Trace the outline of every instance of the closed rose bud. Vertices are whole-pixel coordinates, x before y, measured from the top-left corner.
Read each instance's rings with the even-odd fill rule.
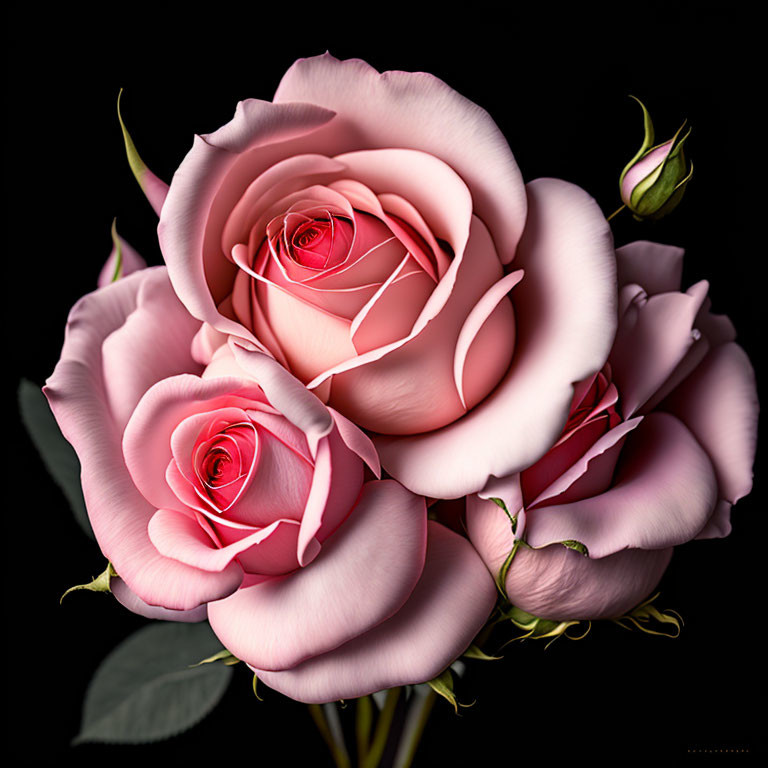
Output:
[[[632,97],[639,103],[643,111],[645,134],[643,143],[639,151],[624,169],[619,179],[620,193],[623,202],[638,220],[661,218],[673,210],[680,201],[693,170],[692,163],[686,164],[683,147],[690,133],[690,128],[683,134],[684,123],[670,140],[654,146],[654,130],[650,116],[646,108],[639,99]]]

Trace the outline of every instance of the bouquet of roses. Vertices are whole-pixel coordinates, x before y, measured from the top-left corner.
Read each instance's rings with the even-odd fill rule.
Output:
[[[401,740],[395,763],[408,766],[435,694],[456,702],[452,684],[462,656],[488,659],[511,636],[557,638],[578,622],[609,618],[650,631],[679,630],[676,614],[658,611],[651,598],[677,544],[729,535],[731,506],[751,490],[758,408],[753,371],[726,316],[711,313],[706,281],[682,288],[682,249],[642,240],[615,249],[609,222],[587,191],[559,179],[524,181],[505,140],[489,114],[428,73],[377,72],[364,62],[323,56],[298,61],[286,73],[272,101],[244,100],[229,123],[196,140],[168,186],[149,171],[123,127],[130,165],[159,218],[158,235],[165,266],[152,268],[113,230],[115,247],[95,289],[71,309],[60,361],[43,389],[55,419],[79,458],[87,520],[107,561],[104,574],[83,588],[109,591],[130,611],[180,624],[144,643],[189,644],[189,669],[176,695],[184,701],[169,733],[201,718],[228,667],[241,661],[259,682],[311,707],[338,765],[350,762],[332,702],[358,698],[358,754],[363,765],[377,766],[388,738]],[[678,205],[691,173],[683,152],[686,133],[655,146],[651,121],[644,107],[646,139],[620,181],[622,202],[638,219],[661,217]],[[86,704],[82,740],[146,740],[163,736],[163,723],[148,724],[126,704],[119,719],[104,716],[117,701],[96,677]],[[122,674],[126,686],[141,684],[139,636],[107,660],[102,677]],[[411,705],[401,735],[388,734],[403,685]],[[23,389],[22,406],[33,410],[35,392]]]

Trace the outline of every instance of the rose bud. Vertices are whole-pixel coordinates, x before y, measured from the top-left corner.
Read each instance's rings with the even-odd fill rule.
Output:
[[[730,507],[751,490],[756,441],[758,406],[754,373],[727,317],[710,314],[705,280],[681,293],[682,249],[637,241],[617,250],[620,317],[618,332],[608,361],[602,371],[575,384],[568,422],[557,444],[541,459],[519,474],[498,479],[484,494],[467,499],[467,524],[470,537],[494,576],[508,566],[502,585],[514,606],[540,617],[559,621],[616,617],[635,607],[658,583],[676,546],[694,539],[724,537],[730,533]]]
[[[344,417],[325,405],[272,358],[234,343],[220,346],[205,369],[190,356],[191,342],[200,327],[174,296],[165,268],[147,268],[83,297],[70,313],[62,356],[45,388],[54,416],[80,458],[85,503],[96,539],[121,579],[113,581],[116,598],[133,611],[154,618],[193,621],[206,617],[225,648],[254,668],[265,683],[301,701],[317,702],[356,697],[400,684],[424,682],[438,675],[466,649],[491,613],[496,597],[492,578],[468,540],[427,517],[426,502],[393,480],[368,479],[380,470],[371,440]]]
[[[637,220],[650,219],[658,219],[670,213],[679,203],[693,171],[692,163],[687,168],[683,146],[690,133],[690,128],[681,136],[685,122],[671,139],[653,147],[654,129],[649,113],[643,103],[635,97],[630,97],[636,100],[643,110],[645,134],[643,144],[638,152],[622,171],[619,181],[621,199]]]

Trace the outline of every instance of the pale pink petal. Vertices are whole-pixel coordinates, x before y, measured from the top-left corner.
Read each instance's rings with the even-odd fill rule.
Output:
[[[341,437],[347,447],[363,460],[376,476],[380,478],[381,470],[378,456],[374,445],[368,436],[344,416],[333,409],[329,409]]]
[[[237,554],[237,560],[246,572],[242,588],[247,586],[246,581],[256,574],[260,576],[276,576],[285,574],[298,569],[300,565],[297,558],[298,539],[300,526],[297,522],[283,519],[268,527],[272,529],[266,538],[252,542],[252,533],[248,531],[221,525],[215,526],[222,545],[238,545],[239,541],[245,540],[248,547]]]
[[[426,545],[426,510],[423,498],[414,496],[393,481],[374,481],[365,485],[360,501],[344,524],[326,541],[320,554],[310,565],[289,576],[242,589],[226,600],[209,605],[209,620],[219,639],[236,656],[261,669],[287,669],[308,658],[328,651],[375,626],[398,611],[411,593],[422,572]]]
[[[475,211],[490,228],[503,262],[512,260],[525,221],[526,201],[521,175],[504,137],[487,112],[428,73],[386,72],[381,74],[361,60],[339,61],[329,54],[296,61],[284,76],[275,95],[275,102],[307,102],[328,107],[338,113],[333,122],[306,139],[306,150],[332,154],[349,150],[399,147],[420,150],[443,160],[463,178],[471,189]]]
[[[413,491],[434,497],[453,498],[481,490],[491,475],[502,477],[519,471],[541,457],[557,439],[566,422],[573,393],[573,384],[603,368],[616,330],[616,291],[615,260],[609,226],[594,200],[577,187],[558,180],[544,179],[529,184],[529,215],[525,233],[519,247],[516,265],[525,270],[525,277],[515,289],[514,303],[517,335],[514,357],[507,375],[487,399],[456,422],[429,434],[403,438],[383,437],[375,439],[384,468]]]
[[[192,342],[191,353],[194,360],[203,365],[208,365],[211,361],[216,350],[226,343],[227,337],[214,329],[209,324],[204,323],[194,337]]]
[[[149,523],[148,532],[150,539],[161,554],[202,570],[212,572],[221,572],[231,564],[234,559],[248,550],[267,541],[281,527],[298,528],[298,522],[291,520],[277,520],[265,528],[250,531],[241,536],[233,535],[226,545],[219,547],[198,522],[183,514],[161,509],[155,513]],[[295,535],[292,543],[295,548]]]
[[[696,535],[696,539],[726,538],[732,531],[731,516],[732,503],[721,499],[717,504],[714,512],[702,530]]]
[[[118,428],[124,428],[137,404],[146,391],[159,380],[180,373],[198,373],[203,369],[191,357],[191,343],[200,326],[198,321],[192,318],[175,296],[167,278],[164,274],[160,279],[155,278],[145,281],[137,291],[135,308],[122,324],[104,339],[101,346],[102,362],[107,401]],[[161,323],[162,333],[157,332]]]
[[[754,372],[746,353],[736,344],[729,342],[712,350],[702,363],[672,394],[660,407],[671,412],[683,421],[708,453],[713,463],[719,486],[719,496],[732,504],[749,493],[752,487],[752,470],[756,449],[759,406]]]
[[[641,423],[643,417],[638,417],[619,424],[589,444],[586,450],[582,451],[583,444],[573,451],[565,450],[564,463],[558,463],[555,474],[537,495],[529,500],[528,509],[535,505],[542,506],[545,501],[560,504],[591,497],[606,490],[609,486],[621,449],[628,434]],[[526,477],[537,465],[522,472],[524,488]],[[543,484],[540,478],[538,488]],[[559,446],[552,450],[558,451]],[[541,463],[546,462],[546,457]]]
[[[622,415],[628,419],[663,386],[700,337],[700,333],[692,326],[706,296],[708,284],[703,281],[691,287],[687,293],[674,292],[659,294],[647,298],[640,293],[621,318],[610,359],[614,382],[620,394]]]
[[[185,611],[172,610],[150,605],[145,602],[129,589],[123,580],[118,577],[113,577],[110,581],[110,590],[120,604],[134,613],[150,619],[191,623],[196,623],[207,619],[207,605],[203,604],[193,609]]]
[[[239,102],[234,118],[213,134],[196,137],[192,148],[176,171],[162,209],[158,231],[161,248],[175,291],[191,313],[223,333],[234,333],[254,341],[253,337],[239,324],[222,316],[216,306],[231,290],[236,269],[221,251],[221,237],[226,221],[235,204],[253,179],[276,162],[294,154],[292,140],[312,132],[333,118],[333,112],[311,104],[277,104],[256,100]],[[246,151],[258,148],[258,153]]]
[[[516,606],[543,619],[556,620],[614,619],[633,609],[652,593],[659,582],[671,559],[673,548],[651,550],[627,549],[600,559],[592,559],[556,543],[538,551],[520,546],[506,577],[506,591],[510,601]]]
[[[627,548],[662,549],[689,541],[701,530],[713,512],[717,499],[717,482],[708,456],[682,422],[669,414],[657,412],[646,416],[625,444],[612,488],[600,495],[567,504],[540,507],[527,515],[526,541],[532,546],[539,547],[566,540],[576,540],[585,545],[591,557],[601,558]]]
[[[619,287],[634,283],[640,285],[649,297],[656,294],[680,290],[681,283],[684,249],[674,246],[665,245],[647,241],[636,241],[616,249],[618,281]]]
[[[143,284],[168,283],[165,268],[140,271],[81,299],[71,311],[61,358],[44,390],[64,435],[74,446],[81,463],[83,490],[90,520],[100,548],[133,592],[148,604],[176,610],[188,610],[232,592],[241,582],[242,572],[236,565],[218,574],[208,574],[161,556],[148,539],[147,525],[155,510],[136,488],[126,468],[121,451],[121,429],[116,425],[107,400],[101,353],[102,341],[123,324],[137,304],[137,297]],[[157,309],[161,316],[168,306],[165,301]]]
[[[455,660],[467,647],[488,618],[496,599],[495,584],[467,539],[430,520],[426,560],[422,576],[405,605],[391,618],[334,650],[307,660],[292,669],[275,672],[254,668],[260,681],[296,700],[312,703],[354,698],[395,686],[425,682],[434,678]]]
[[[467,408],[467,403],[476,404],[481,398],[476,395],[465,397],[465,378],[471,379],[467,383],[466,391],[474,390],[479,371],[486,371],[496,366],[504,366],[495,372],[495,379],[500,379],[508,368],[504,363],[514,349],[514,316],[511,305],[503,300],[510,290],[522,280],[524,271],[518,270],[507,275],[491,286],[472,309],[464,323],[457,339],[454,357],[454,381],[462,404]],[[492,322],[498,322],[506,326],[506,331],[487,334],[482,333]],[[499,344],[501,340],[509,349],[509,355],[504,354]],[[489,319],[496,314],[494,320]]]
[[[425,321],[424,311],[409,335],[400,341],[363,354],[348,363],[329,369],[324,375],[334,374],[330,404],[362,427],[378,432],[399,434],[427,431],[453,421],[464,413],[454,381],[454,353],[459,334],[468,314],[490,287],[502,277],[501,267],[488,231],[478,217],[473,217],[469,241],[462,259],[455,261],[433,293],[428,306],[446,283],[451,280],[451,293],[436,315]],[[514,335],[514,328],[500,329],[495,327],[495,334],[505,333],[504,338],[496,338],[504,367],[512,353],[510,342]],[[474,383],[475,394],[487,394],[497,383],[494,370],[482,371],[481,381]],[[319,383],[320,376],[308,385]]]
[[[273,359],[231,339],[230,345],[237,363],[248,375],[256,380],[271,404],[292,423],[300,429],[307,437],[311,452],[318,439],[330,433],[333,426],[333,420],[328,410],[316,396],[305,388],[299,381]]]
[[[120,278],[126,277],[136,271],[146,268],[146,262],[133,247],[128,244],[123,238],[118,236],[120,241],[121,259],[121,267]],[[114,281],[117,264],[117,247],[113,246],[112,250],[99,275],[97,283],[98,287],[103,287]]]

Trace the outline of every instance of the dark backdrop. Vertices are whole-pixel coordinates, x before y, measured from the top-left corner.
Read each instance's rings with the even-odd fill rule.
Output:
[[[641,112],[626,94],[642,97],[655,119],[659,141],[671,135],[685,116],[694,127],[688,147],[697,169],[679,211],[658,224],[638,224],[624,213],[614,221],[617,245],[644,237],[687,247],[684,284],[709,278],[714,309],[730,315],[763,383],[765,379],[763,282],[759,276],[766,252],[756,230],[764,225],[750,166],[765,164],[758,145],[764,129],[752,105],[762,97],[752,59],[751,20],[735,5],[646,3],[619,13],[609,4],[569,10],[542,2],[535,11],[487,3],[442,7],[420,17],[415,5],[304,6],[283,3],[269,10],[209,7],[159,16],[159,7],[120,6],[120,12],[15,10],[6,18],[5,221],[3,328],[13,364],[5,374],[9,423],[18,428],[13,393],[20,375],[42,384],[58,358],[68,308],[91,288],[110,249],[110,221],[153,264],[160,263],[155,217],[129,172],[114,109],[117,91],[124,86],[123,113],[146,163],[168,182],[196,133],[211,132],[229,119],[239,98],[269,98],[293,59],[329,50],[339,58],[362,57],[379,69],[429,70],[489,111],[507,137],[525,177],[559,176],[587,188],[607,213],[618,207],[617,176],[641,142]],[[680,639],[654,638],[599,624],[582,642],[515,644],[500,663],[470,665],[459,698],[477,703],[457,717],[439,702],[423,741],[420,765],[475,765],[551,759],[702,761],[731,749],[761,752],[757,703],[761,698],[765,488],[758,456],[755,489],[734,511],[734,532],[727,540],[698,542],[679,548],[662,583],[661,605],[679,610],[687,621]],[[98,663],[120,640],[146,622],[100,595],[76,594],[59,607],[62,590],[102,570],[103,556],[78,528],[24,433],[5,438],[4,531],[7,703],[11,727],[4,744],[14,755],[105,763],[117,759],[237,760],[265,766],[289,759],[304,765],[331,765],[304,707],[266,689],[263,704],[252,699],[249,676],[239,669],[221,706],[194,730],[162,744],[137,747],[67,746],[78,729],[83,692]]]

